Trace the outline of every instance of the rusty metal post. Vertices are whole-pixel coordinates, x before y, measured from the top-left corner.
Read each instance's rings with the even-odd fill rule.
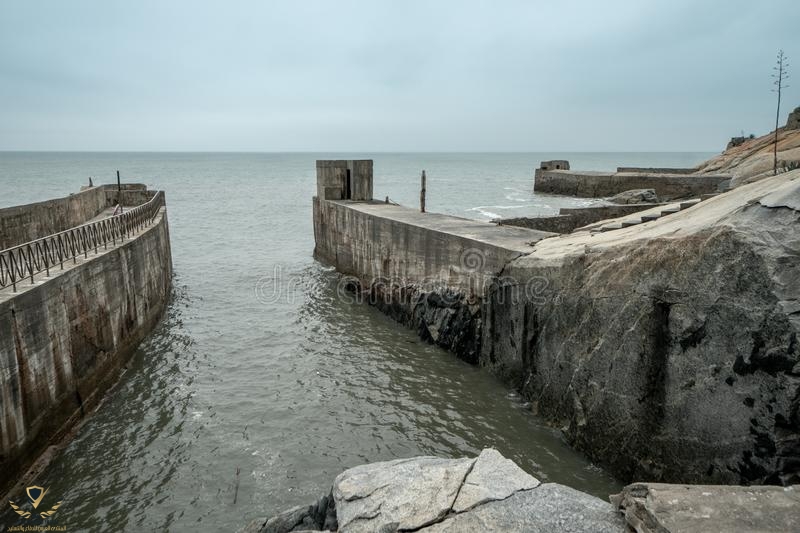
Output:
[[[424,169],[421,175],[421,180],[420,203],[420,211],[425,214],[426,210],[426,173]]]

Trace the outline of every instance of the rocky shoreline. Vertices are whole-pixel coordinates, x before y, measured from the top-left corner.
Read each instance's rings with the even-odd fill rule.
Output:
[[[477,458],[448,459],[433,457],[416,457],[357,466],[338,474],[329,493],[310,505],[294,507],[270,518],[256,519],[239,533],[284,533],[304,531],[337,531],[341,533],[370,533],[421,532],[428,533],[493,531],[535,533],[569,532],[580,533],[671,532],[800,531],[800,487],[760,487],[694,486],[634,483],[606,501],[556,483],[542,483],[493,449],[484,449]]]

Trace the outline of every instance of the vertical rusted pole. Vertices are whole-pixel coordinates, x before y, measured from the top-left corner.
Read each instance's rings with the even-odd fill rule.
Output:
[[[423,169],[421,176],[421,180],[420,203],[420,211],[425,214],[426,210],[426,173]]]
[[[116,173],[118,185],[118,202],[120,206],[120,212],[123,212],[122,199],[121,187],[120,174],[119,170],[117,170]]]

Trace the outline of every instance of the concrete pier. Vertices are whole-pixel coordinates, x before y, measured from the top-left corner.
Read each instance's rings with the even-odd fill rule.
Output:
[[[114,382],[140,342],[157,324],[168,302],[171,288],[172,265],[166,207],[156,207],[151,223],[131,229],[125,237],[93,250],[51,268],[49,272],[36,272],[33,284],[27,278],[17,281],[15,292],[10,284],[0,290],[0,462],[0,491],[8,490],[47,447],[57,442],[98,404],[103,395]],[[98,187],[64,199],[3,210],[6,222],[27,220],[4,234],[5,243],[28,239],[36,228],[61,231],[66,223],[81,224],[103,213],[107,205],[117,202],[118,190]],[[125,195],[130,202],[143,202],[155,194],[142,186],[130,187]],[[45,220],[36,219],[44,204],[50,210]],[[2,254],[14,253],[3,249]]]
[[[603,221],[560,235],[523,228],[502,227],[373,202],[314,198],[314,223],[317,254],[354,278],[352,285],[379,309],[467,361],[485,366],[521,392],[535,412],[562,428],[569,442],[624,480],[742,484],[796,483],[800,480],[797,413],[800,408],[800,362],[797,271],[799,254],[796,198],[800,187],[800,170],[731,190],[708,199],[675,202],[614,220]]]
[[[718,175],[675,173],[665,173],[659,171],[668,169],[651,169],[657,171],[651,173],[649,169],[622,169],[626,171],[610,172],[582,171],[539,168],[535,170],[533,191],[539,192],[581,197],[606,197],[634,189],[654,189],[659,198],[666,200],[697,196],[704,194],[719,192],[722,185],[731,179],[731,175]]]

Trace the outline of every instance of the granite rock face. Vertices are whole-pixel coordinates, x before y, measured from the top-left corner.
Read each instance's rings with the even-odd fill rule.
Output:
[[[598,235],[577,233],[539,242],[533,253],[511,262],[503,273],[517,284],[496,283],[484,308],[484,330],[481,362],[517,384],[536,412],[562,425],[569,442],[621,478],[684,482],[793,484],[800,481],[800,204],[800,171],[743,186],[659,221]],[[528,279],[546,279],[545,288],[534,295],[514,292]]]
[[[616,204],[630,204],[653,203],[658,203],[659,199],[654,189],[635,189],[633,190],[625,191],[609,198],[609,201]]]
[[[452,459],[420,457],[369,464],[352,468],[337,476],[332,489],[333,504],[339,521],[335,524],[315,522],[316,527],[308,527],[313,521],[307,518],[321,505],[293,508],[269,520],[257,520],[241,531],[248,533],[282,533],[327,527],[342,533],[374,532],[391,533],[403,531],[439,532],[494,531],[528,533],[572,532],[623,533],[625,529],[621,514],[610,503],[558,484],[543,484],[493,449],[486,449],[476,458]]]
[[[626,531],[623,520],[611,505],[597,498],[556,483],[546,483],[535,489],[515,493],[507,499],[492,501],[463,514],[457,514],[448,519],[421,530],[430,533],[450,532],[455,533],[484,531],[530,533],[568,532],[573,533],[622,533]]]

